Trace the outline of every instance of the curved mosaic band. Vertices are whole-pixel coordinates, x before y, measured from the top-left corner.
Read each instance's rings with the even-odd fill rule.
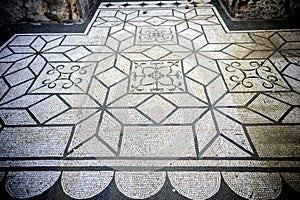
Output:
[[[299,173],[242,172],[215,172],[207,171],[203,172],[195,171],[179,171],[161,172],[145,171],[141,172],[119,171],[115,172],[111,171],[71,171],[61,172],[49,171],[45,172],[29,171],[21,171],[19,172],[8,172],[6,178],[6,190],[12,197],[21,198],[29,198],[41,194],[51,187],[61,176],[60,182],[65,193],[72,198],[79,199],[91,198],[99,194],[114,181],[118,189],[126,196],[135,199],[144,199],[153,196],[161,190],[167,178],[168,178],[175,191],[184,196],[191,199],[207,199],[213,196],[220,190],[221,176],[231,190],[243,198],[252,199],[262,198],[267,199],[272,199],[276,198],[280,195],[282,188],[282,178],[293,188],[299,192]]]

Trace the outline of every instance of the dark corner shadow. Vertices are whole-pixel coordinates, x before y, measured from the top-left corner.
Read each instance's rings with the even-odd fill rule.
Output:
[[[237,31],[258,30],[285,30],[283,29],[289,30],[296,29],[300,29],[300,22],[299,17],[295,17],[286,19],[278,20],[240,20],[232,18],[221,4],[219,0],[211,0],[211,2],[216,8],[220,14],[223,20],[230,31]]]
[[[87,17],[83,22],[77,23],[65,24],[53,23],[27,22],[23,22],[12,24],[0,24],[0,47],[15,34],[30,33],[83,33],[86,29],[93,17],[101,1],[97,1],[96,3],[90,11],[88,16]]]

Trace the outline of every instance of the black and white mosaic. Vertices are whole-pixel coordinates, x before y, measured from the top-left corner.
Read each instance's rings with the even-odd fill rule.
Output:
[[[168,27],[160,26],[158,27],[138,27],[137,29],[136,40],[136,44],[145,44],[143,45],[152,44],[175,44],[177,40],[175,32],[175,27]],[[164,22],[164,20],[160,21],[156,20],[152,20],[156,22],[154,23],[158,25]],[[153,24],[153,23],[154,22],[150,23]],[[161,18],[156,18],[159,19]]]
[[[0,60],[0,176],[5,182],[6,191],[12,196],[18,198],[29,198],[43,193],[59,180],[63,191],[72,198],[89,198],[99,194],[114,181],[119,191],[129,198],[141,199],[151,197],[160,191],[167,179],[178,194],[191,199],[206,199],[218,194],[222,180],[239,196],[245,198],[276,198],[281,194],[283,180],[299,193],[299,146],[300,108],[299,94],[300,44],[300,31],[286,31],[228,32],[214,6],[204,2],[191,4],[179,1],[173,2],[155,2],[101,3],[86,34],[33,34],[15,35],[1,47]]]
[[[183,78],[183,73],[182,69],[181,62],[177,60],[178,61],[156,61],[134,62],[131,71],[131,75],[129,85],[130,89],[129,90],[130,93],[156,93],[179,92],[184,92],[186,87]]]

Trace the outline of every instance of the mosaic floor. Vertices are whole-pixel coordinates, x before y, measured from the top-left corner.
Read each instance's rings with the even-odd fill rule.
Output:
[[[101,3],[85,34],[26,34],[13,36],[0,50],[0,172],[0,179],[9,195],[16,198],[29,198],[43,193],[58,183],[67,196],[77,199],[96,197],[113,182],[121,193],[129,198],[140,199],[151,197],[163,189],[165,182],[169,181],[179,198],[201,199],[213,198],[218,192],[222,181],[241,198],[254,199],[260,198],[265,199],[277,198],[281,194],[283,181],[294,190],[300,193],[300,97],[300,31],[275,31],[229,32],[213,5],[203,2],[199,3],[173,2],[157,2]]]

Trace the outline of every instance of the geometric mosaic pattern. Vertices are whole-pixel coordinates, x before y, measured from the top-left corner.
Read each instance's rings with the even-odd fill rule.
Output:
[[[129,89],[132,93],[147,92],[157,93],[176,92],[185,91],[185,84],[183,78],[183,73],[181,63],[178,61],[147,61],[143,62],[134,62],[132,67],[132,71],[129,85]]]
[[[263,60],[231,60],[219,61],[219,65],[223,75],[224,75],[225,82],[230,92],[231,91],[238,91],[242,92],[249,91],[289,91],[290,89],[286,82],[269,61]]]
[[[283,31],[229,32],[215,8],[207,3],[189,4],[180,1],[159,2],[101,3],[85,34],[31,34],[15,35],[0,48],[0,171],[0,179],[5,180],[6,191],[12,196],[18,198],[28,198],[41,194],[60,179],[63,191],[72,198],[90,198],[102,192],[113,180],[121,193],[128,197],[141,199],[151,197],[162,189],[167,178],[176,192],[185,197],[195,199],[204,199],[212,197],[219,191],[221,179],[239,196],[245,198],[277,198],[280,194],[283,180],[299,193],[299,165],[300,89],[300,31]]]

